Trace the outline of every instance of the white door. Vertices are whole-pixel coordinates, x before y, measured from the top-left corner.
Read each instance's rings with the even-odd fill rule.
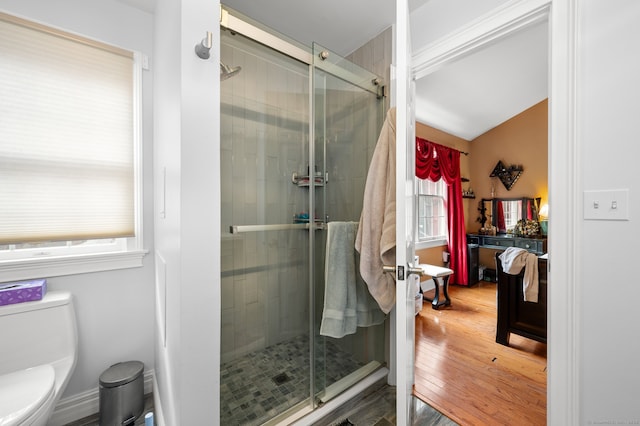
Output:
[[[414,242],[415,170],[415,137],[413,99],[414,91],[411,74],[411,54],[408,0],[396,0],[396,13],[394,63],[395,73],[394,93],[396,110],[396,279],[395,338],[395,351],[396,357],[392,358],[392,368],[395,375],[397,388],[397,426],[409,425],[411,418],[410,408],[413,385],[414,342],[415,317],[414,312],[416,275],[411,273],[415,252]]]

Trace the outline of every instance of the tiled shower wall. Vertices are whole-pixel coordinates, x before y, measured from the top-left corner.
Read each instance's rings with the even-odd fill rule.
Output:
[[[222,362],[308,332],[308,242],[305,230],[295,230],[230,234],[231,225],[291,224],[293,214],[304,210],[308,197],[305,190],[291,183],[292,172],[305,170],[307,165],[309,124],[308,71],[306,67],[263,48],[258,51],[239,36],[222,33],[221,60],[229,66],[242,66],[241,73],[221,82],[221,114],[222,262]]]
[[[327,169],[329,176],[329,182],[326,188],[327,212],[331,221],[359,221],[362,209],[364,190],[368,170],[379,133],[381,109],[373,94],[364,91],[348,90],[348,87],[341,87],[345,90],[328,90],[325,96],[328,100],[326,114],[326,135]],[[334,84],[339,85],[337,79],[333,76]]]
[[[387,90],[384,111],[386,112],[389,108],[391,95],[390,97],[390,66],[392,62],[392,44],[393,32],[391,27],[389,27],[364,45],[346,57],[347,59],[360,66],[381,77]]]
[[[326,91],[326,130],[327,168],[330,180],[327,186],[327,212],[330,220],[351,221],[359,221],[362,205],[366,178],[378,137],[381,123],[389,107],[389,97],[390,67],[392,55],[392,30],[389,28],[345,58],[380,77],[386,87],[386,97],[377,103],[371,99],[370,94],[355,90],[330,78],[328,86],[332,89]],[[366,363],[372,360],[384,362],[386,358],[385,339],[385,323],[374,327],[359,328],[355,334],[339,339],[326,338],[349,353],[360,362]],[[316,306],[317,322],[321,319],[324,286],[323,267],[323,259],[316,259],[317,280],[316,285]],[[324,243],[324,238],[318,238],[317,251]],[[380,115],[380,119],[373,119]]]
[[[369,167],[376,145],[382,121],[384,100],[378,100],[375,94],[361,90],[332,76],[326,76],[326,89],[322,94],[326,120],[321,126],[317,125],[317,141],[323,137],[326,143],[327,163],[326,167],[330,180],[326,186],[326,213],[331,221],[359,221],[362,209],[365,184]],[[363,364],[374,361],[385,362],[384,349],[385,329],[383,324],[365,328],[358,328],[356,333],[339,339],[326,338]],[[319,325],[323,309],[324,292],[324,259],[318,257],[316,265],[316,320]],[[319,246],[326,240],[320,237]],[[317,250],[325,250],[321,245]]]
[[[222,31],[221,58],[229,66],[242,66],[241,73],[221,83],[222,227],[222,363],[237,357],[308,332],[308,252],[306,232],[301,230],[231,234],[228,228],[233,225],[290,224],[294,213],[306,212],[309,190],[290,183],[293,171],[306,172],[308,152],[309,98],[308,67]],[[326,133],[317,131],[316,144],[326,140],[328,183],[326,187],[326,211],[323,207],[321,190],[317,191],[318,214],[329,214],[329,220],[359,221],[367,171],[378,136],[380,122],[371,118],[384,112],[363,92],[350,90],[347,84],[329,76],[325,101]],[[383,360],[384,326],[358,330],[357,334],[340,340],[341,346],[358,353],[360,361]],[[361,66],[369,65],[388,81],[391,31],[388,30],[363,47],[367,54],[353,53],[351,60],[365,59]],[[316,315],[318,322],[322,311],[324,256],[316,256]],[[323,254],[325,232],[317,231],[316,251]],[[325,166],[318,160],[319,170]]]

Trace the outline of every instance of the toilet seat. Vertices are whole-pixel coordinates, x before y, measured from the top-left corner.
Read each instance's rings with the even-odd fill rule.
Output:
[[[0,375],[0,426],[7,426],[32,424],[43,408],[47,408],[52,403],[55,393],[55,375],[54,368],[47,364],[3,375]]]

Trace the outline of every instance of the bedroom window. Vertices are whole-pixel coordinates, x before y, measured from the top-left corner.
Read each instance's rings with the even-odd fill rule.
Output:
[[[446,201],[447,187],[442,178],[436,182],[428,180],[417,179],[418,185],[418,218],[416,242],[419,248],[424,248],[446,244],[448,236]]]
[[[0,13],[0,281],[120,268],[141,265],[142,251],[140,192],[140,90],[141,70],[137,54],[99,42]]]

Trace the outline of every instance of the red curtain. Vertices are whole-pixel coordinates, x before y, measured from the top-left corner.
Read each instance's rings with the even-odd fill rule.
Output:
[[[497,212],[492,213],[497,215],[497,228],[498,232],[506,232],[506,225],[504,215],[504,209],[503,204],[501,200],[498,200],[496,204],[496,208]]]
[[[447,186],[448,205],[447,206],[449,239],[448,244],[448,250],[450,254],[450,267],[454,272],[449,282],[468,286],[468,267],[466,233],[462,195],[462,187],[460,169],[460,152],[456,150],[416,137],[416,176],[421,179],[429,179],[433,181],[437,181],[442,178]]]

